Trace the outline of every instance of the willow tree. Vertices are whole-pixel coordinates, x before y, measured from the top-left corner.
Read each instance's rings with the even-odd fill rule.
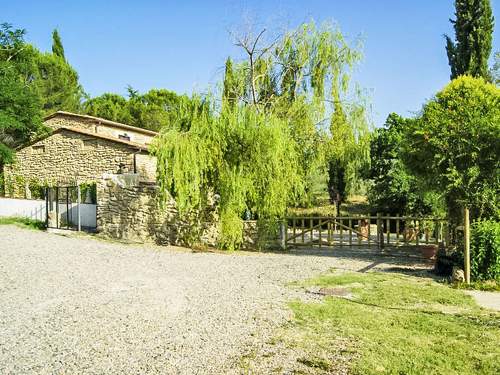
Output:
[[[331,142],[327,125],[330,111],[331,92],[346,93],[352,67],[361,58],[357,47],[351,47],[337,28],[327,25],[317,27],[312,23],[302,25],[296,30],[288,32],[269,43],[264,42],[266,30],[236,38],[236,44],[243,50],[243,60],[239,62],[227,59],[223,84],[221,105],[210,95],[203,99],[196,97],[179,108],[177,125],[163,130],[151,149],[158,158],[158,173],[163,197],[174,196],[182,213],[203,210],[211,194],[219,197],[218,203],[220,215],[220,246],[226,248],[238,248],[242,241],[244,217],[257,218],[260,228],[271,228],[277,219],[283,218],[289,206],[298,204],[307,197],[312,174],[324,166],[324,156]],[[186,128],[186,118],[190,123]]]
[[[249,34],[236,38],[236,45],[242,48],[244,55],[244,61],[236,65],[229,61],[226,65],[226,72],[224,84],[224,97],[232,103],[237,96],[240,104],[255,107],[257,111],[271,113],[287,121],[292,129],[292,136],[299,146],[300,160],[298,167],[305,182],[305,192],[311,192],[313,177],[320,169],[323,174],[327,166],[330,173],[329,190],[352,190],[359,179],[359,170],[369,160],[369,128],[366,113],[366,106],[359,90],[353,89],[350,83],[353,68],[361,59],[359,40],[353,47],[348,43],[338,28],[325,24],[319,27],[313,23],[305,24],[270,43],[264,42],[265,30],[253,35]],[[302,201],[310,201],[310,195],[306,195]]]
[[[158,160],[158,170],[160,185],[164,198],[174,195],[181,213],[188,214],[193,211],[203,211],[214,194],[218,196],[221,236],[218,241],[221,247],[229,249],[237,248],[241,244],[243,227],[242,216],[245,211],[252,211],[262,224],[272,223],[274,219],[282,216],[288,204],[296,199],[301,193],[302,180],[296,169],[298,159],[297,146],[291,139],[290,129],[286,122],[275,116],[259,113],[250,107],[238,106],[233,109],[225,107],[216,115],[211,114],[216,110],[213,104],[205,104],[198,96],[189,101],[185,100],[179,111],[179,125],[189,118],[189,129],[174,128],[163,131],[152,145],[152,149]]]

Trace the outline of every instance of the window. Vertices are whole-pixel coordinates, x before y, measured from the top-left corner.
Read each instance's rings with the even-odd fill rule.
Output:
[[[130,136],[128,136],[125,132],[124,134],[120,134],[119,137],[119,139],[123,140],[130,141]]]
[[[45,145],[35,145],[37,146],[32,146],[33,154],[41,154],[45,152]]]

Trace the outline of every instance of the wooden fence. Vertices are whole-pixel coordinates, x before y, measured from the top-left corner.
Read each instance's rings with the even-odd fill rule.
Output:
[[[448,224],[445,218],[427,217],[385,216],[379,214],[375,216],[317,217],[288,217],[284,224],[284,242],[286,247],[311,246],[321,247],[326,246],[376,246],[380,248],[391,246],[418,246],[424,244],[437,244],[443,241],[448,243]]]

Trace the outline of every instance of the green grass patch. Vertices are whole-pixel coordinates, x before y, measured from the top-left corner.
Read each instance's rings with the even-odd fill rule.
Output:
[[[352,300],[328,296],[320,303],[294,302],[290,304],[295,316],[294,333],[298,329],[302,337],[298,342],[311,353],[311,359],[300,358],[301,363],[311,363],[310,367],[320,373],[326,369],[322,361],[318,362],[315,353],[322,352],[330,346],[332,351],[339,339],[348,339],[357,354],[351,364],[351,372],[358,374],[500,374],[500,314],[480,309],[471,297],[456,289],[427,279],[411,277],[397,274],[367,273],[344,273],[324,275],[306,282],[306,286],[337,287],[347,287],[354,296]]]
[[[45,222],[38,220],[20,217],[0,217],[0,225],[16,225],[22,227],[31,229],[40,230],[45,229]]]
[[[457,289],[477,290],[484,291],[496,291],[500,292],[500,281],[494,280],[488,280],[486,281],[476,281],[469,283],[471,284],[461,283],[456,283],[452,284],[453,287]]]

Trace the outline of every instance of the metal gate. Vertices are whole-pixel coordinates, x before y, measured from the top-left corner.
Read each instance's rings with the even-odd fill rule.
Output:
[[[46,224],[47,228],[59,229],[95,231],[96,227],[96,206],[95,201],[82,202],[81,195],[81,190],[79,186],[58,186],[56,187],[47,187],[45,192],[46,216]]]
[[[290,217],[285,220],[284,237],[285,247],[312,247],[355,246],[376,247],[380,248],[392,246],[418,246],[422,244],[437,244],[443,241],[447,242],[448,234],[448,224],[446,219],[433,217],[418,217],[384,216],[380,215],[374,216],[330,217]]]

